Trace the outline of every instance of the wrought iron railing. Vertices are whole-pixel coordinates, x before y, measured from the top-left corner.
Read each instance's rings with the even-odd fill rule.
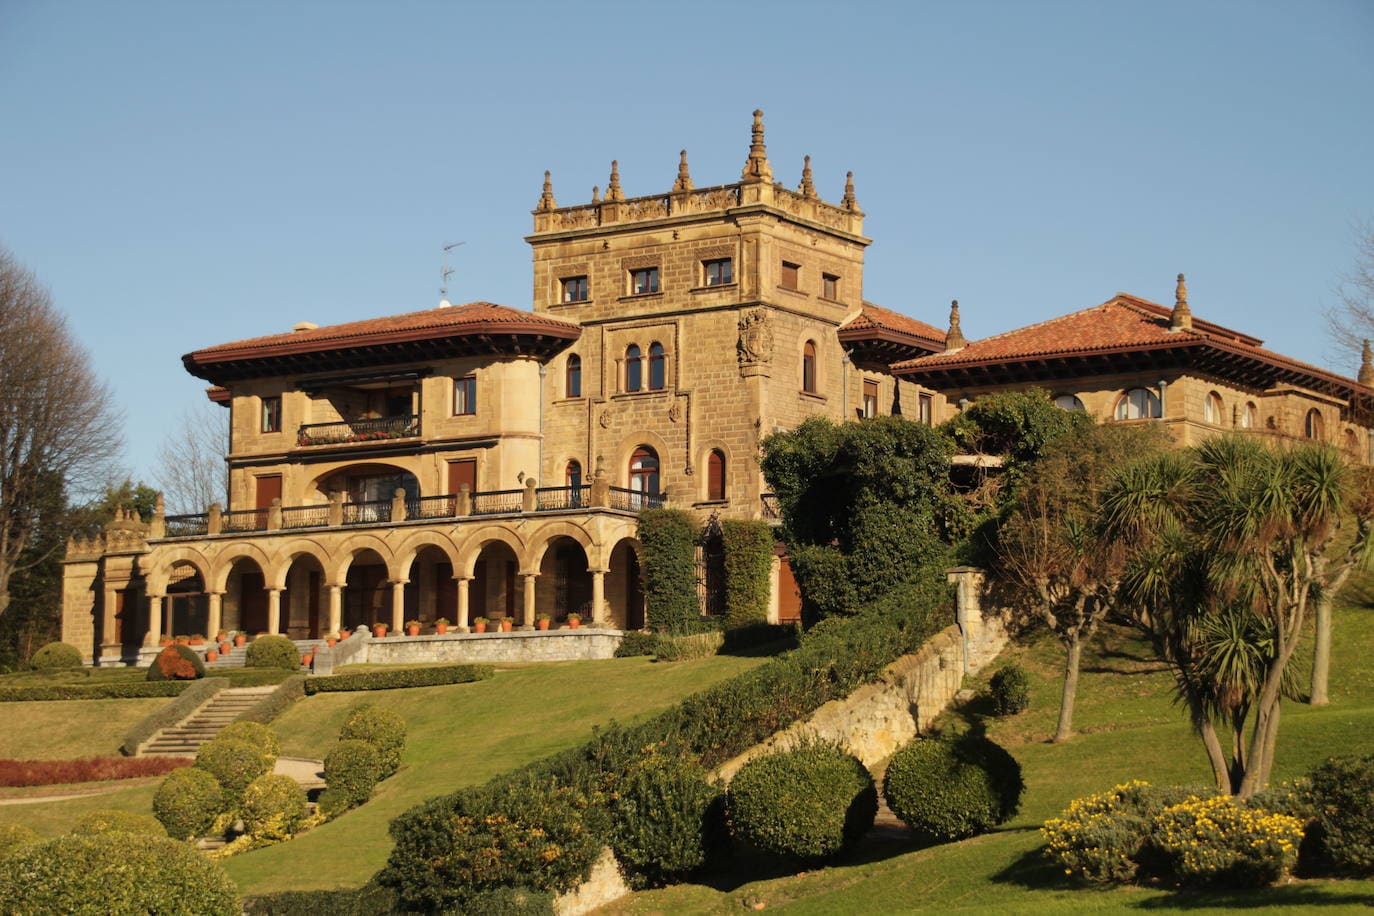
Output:
[[[267,526],[268,509],[251,509],[226,511],[222,513],[221,530],[226,532],[264,530]]]
[[[329,505],[307,505],[305,506],[283,507],[281,511],[283,528],[323,527],[329,525]]]
[[[389,522],[391,518],[392,499],[387,499],[343,503],[343,525],[351,525],[372,524]]]
[[[472,505],[471,514],[476,515],[511,513],[518,513],[522,511],[523,505],[523,489],[518,489],[507,490],[478,492],[472,494]]]
[[[638,512],[646,509],[663,507],[664,499],[662,494],[616,487],[610,487],[610,507],[624,511]]]
[[[208,516],[202,512],[201,514],[193,514],[169,516],[165,517],[166,537],[170,538],[177,537],[200,536],[205,535],[208,531]]]
[[[413,414],[322,423],[306,424],[299,427],[297,445],[306,446],[389,440],[419,436],[420,432],[420,416]]]
[[[549,487],[536,489],[536,511],[542,511],[577,509],[589,506],[591,485],[581,485],[568,487]]]
[[[444,518],[455,516],[457,496],[450,494],[445,495],[411,498],[406,501],[407,519]]]

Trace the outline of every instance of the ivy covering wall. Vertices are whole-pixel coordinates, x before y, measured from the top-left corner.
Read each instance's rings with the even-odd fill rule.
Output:
[[[772,527],[763,521],[725,520],[720,524],[724,549],[726,596],[726,625],[733,629],[766,622],[770,595],[770,577],[775,539]]]
[[[641,513],[638,522],[638,537],[641,543],[643,580],[649,624],[657,630],[677,634],[693,631],[694,623],[700,619],[700,606],[697,594],[695,554],[696,524],[692,516],[685,511],[672,509],[650,509]]]

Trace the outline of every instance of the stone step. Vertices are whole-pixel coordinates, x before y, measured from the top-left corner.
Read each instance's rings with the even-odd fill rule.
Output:
[[[160,730],[143,748],[140,755],[157,756],[195,756],[200,746],[213,739],[225,727],[240,717],[245,711],[276,690],[275,684],[257,687],[229,688],[217,694],[179,725]]]

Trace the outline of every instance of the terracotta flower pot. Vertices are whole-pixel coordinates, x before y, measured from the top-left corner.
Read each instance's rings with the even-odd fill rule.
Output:
[[[179,645],[189,645],[189,639],[186,637],[179,637],[175,639],[175,643]]]
[[[487,623],[485,618],[480,618],[473,622],[473,632],[481,634],[485,633],[487,629]]]
[[[326,638],[326,645],[331,648],[335,646],[337,642],[336,638],[332,636]]]
[[[234,636],[234,645],[237,647],[241,647],[245,645],[247,641],[247,635],[241,633]]]
[[[416,636],[420,635],[421,627],[417,626],[410,626],[406,628],[407,636]]]
[[[219,656],[219,652],[214,649],[206,651],[205,658],[205,662],[213,662],[218,660]]]
[[[228,655],[232,651],[233,643],[226,639],[219,644],[219,651],[221,655]]]
[[[338,637],[340,641],[347,640],[352,634],[347,630],[341,630]]]
[[[571,629],[576,629],[580,628],[581,619],[575,618],[568,618],[568,627]]]
[[[202,638],[193,638],[189,640],[189,645],[194,646],[201,646],[205,644],[205,640]]]
[[[448,628],[447,624],[440,623],[435,625],[436,633],[438,635],[446,635]]]
[[[381,625],[377,625],[373,627],[373,636],[378,639],[383,638],[387,635],[388,627]]]
[[[537,628],[542,631],[548,630],[550,626],[550,619],[539,619],[537,622]]]
[[[314,653],[306,653],[302,655],[302,666],[309,667],[312,665],[314,657]]]
[[[159,641],[159,646],[164,647],[169,646],[173,644],[173,639],[169,637],[162,637]]]
[[[513,620],[506,618],[501,620],[501,632],[511,632],[513,629]]]

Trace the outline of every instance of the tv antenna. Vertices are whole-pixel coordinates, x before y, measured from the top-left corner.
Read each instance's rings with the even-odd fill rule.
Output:
[[[448,287],[448,282],[454,271],[449,265],[449,255],[452,250],[466,244],[464,240],[443,245],[443,261],[441,273],[441,285],[440,289],[441,301],[447,301]]]

